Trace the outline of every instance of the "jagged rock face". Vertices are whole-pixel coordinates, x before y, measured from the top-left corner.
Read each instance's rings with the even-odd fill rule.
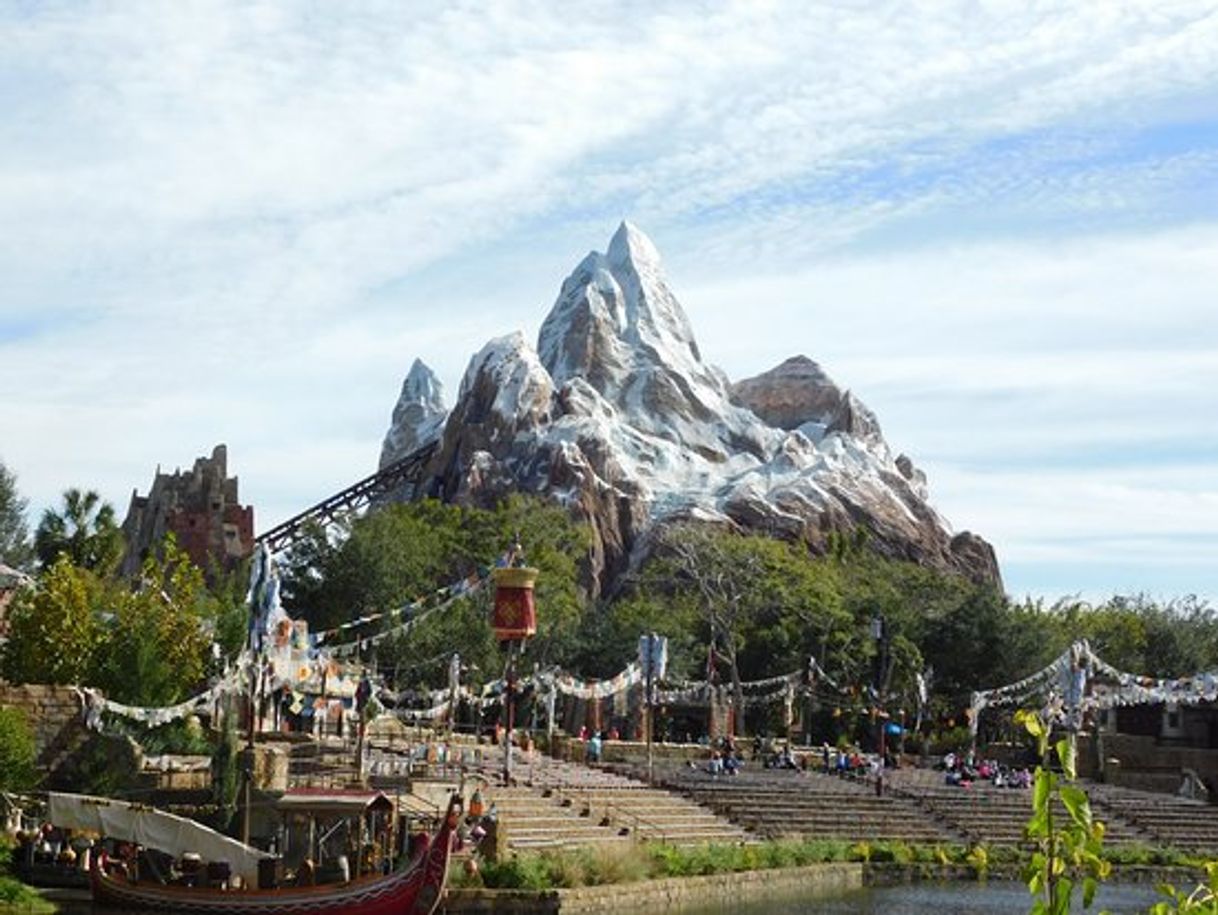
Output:
[[[668,286],[655,246],[637,229],[624,222],[604,254],[592,251],[565,281],[533,349],[519,333],[493,340],[471,360],[439,444],[415,492],[475,504],[490,504],[512,490],[546,494],[568,506],[594,529],[588,581],[594,592],[612,588],[619,574],[645,552],[649,531],[674,520],[691,518],[792,537],[823,548],[831,531],[865,528],[879,551],[999,583],[997,564],[988,543],[969,534],[954,535],[927,502],[924,475],[903,455],[894,458],[871,411],[806,357],[795,357],[763,375],[731,386],[722,371],[703,361],[686,314]]]
[[[448,411],[444,401],[443,386],[440,380],[422,360],[416,358],[403,383],[400,395],[393,411],[391,424],[383,443],[379,465],[382,468],[399,460],[422,446],[438,440],[443,430]]]
[[[815,441],[820,441],[828,433],[841,432],[862,440],[881,442],[882,434],[874,413],[849,391],[841,389],[817,363],[805,356],[799,355],[788,359],[773,369],[758,376],[735,383],[730,389],[733,402],[749,409],[770,425],[787,430],[799,429]]]
[[[430,482],[420,490],[454,501],[487,502],[516,487],[514,478],[523,458],[533,457],[518,450],[518,436],[526,442],[549,421],[554,384],[523,336],[518,332],[491,341],[472,359],[462,381],[456,405],[450,415],[440,447],[429,468]]]
[[[765,449],[766,432],[753,418],[731,404],[723,375],[703,362],[687,316],[666,282],[658,254],[650,240],[635,227],[624,222],[612,239],[606,253],[591,252],[564,283],[558,299],[541,328],[537,347],[540,358],[558,388],[580,378],[643,432],[678,442],[713,461],[724,462],[742,448],[760,457]]]

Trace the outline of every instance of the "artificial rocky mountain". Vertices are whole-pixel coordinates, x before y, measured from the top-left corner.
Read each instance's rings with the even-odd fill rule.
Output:
[[[893,456],[874,414],[851,392],[840,389],[814,361],[798,355],[762,375],[732,384],[723,372],[703,360],[687,316],[668,285],[656,247],[638,228],[623,222],[605,253],[591,252],[565,281],[533,347],[519,332],[490,341],[470,361],[451,412],[446,412],[435,376],[417,360],[406,381],[382,455],[382,463],[415,447],[433,448],[413,495],[490,505],[512,490],[543,494],[566,505],[595,532],[588,577],[594,591],[611,590],[618,576],[642,555],[655,526],[678,520],[700,520],[804,540],[814,549],[825,549],[830,533],[865,529],[873,546],[884,553],[1000,585],[998,566],[990,544],[970,533],[955,534],[928,503],[925,477],[905,455]]]
[[[442,382],[424,362],[416,358],[403,383],[401,391],[393,412],[390,428],[383,442],[379,466],[383,468],[405,457],[423,445],[436,440],[443,431],[448,412],[445,405]]]

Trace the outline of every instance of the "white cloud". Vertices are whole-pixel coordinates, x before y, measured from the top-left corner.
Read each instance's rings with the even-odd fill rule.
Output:
[[[1128,448],[1139,433],[1179,449],[1213,395],[1215,229],[1178,225],[1201,214],[1216,171],[1209,89],[1218,77],[1218,11],[1211,2],[1122,5],[953,4],[915,12],[907,4],[809,9],[806,4],[460,5],[223,3],[48,5],[0,10],[0,361],[0,453],[38,506],[69,484],[96,485],[121,506],[159,462],[184,464],[227,439],[233,465],[265,522],[278,519],[370,469],[402,374],[415,354],[429,359],[451,384],[486,337],[539,322],[565,270],[627,215],[655,233],[708,354],[739,376],[805,349],[874,405],[894,441],[926,462],[949,515],[987,533],[1003,530],[1003,503],[975,487],[957,500],[951,467],[993,462],[1000,472],[1031,429],[1040,453],[1103,443]],[[1192,117],[1212,129],[1141,149],[1131,139]],[[1059,238],[1085,228],[1088,240],[1035,247],[1011,238],[1048,227]],[[744,308],[765,318],[749,335],[738,330]],[[1103,235],[1111,219],[1125,235]]]

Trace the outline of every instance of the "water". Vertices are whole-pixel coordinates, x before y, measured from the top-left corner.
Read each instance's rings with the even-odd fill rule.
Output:
[[[924,883],[869,887],[830,899],[770,899],[688,911],[687,915],[820,915],[979,915],[1027,915],[1032,901],[1025,885],[1016,882],[991,880],[985,883]],[[1146,912],[1150,905],[1160,899],[1151,884],[1109,884],[1102,885],[1090,912],[1097,912],[1106,909],[1118,915]]]
[[[1016,882],[991,880],[987,882],[923,883],[869,887],[830,899],[771,898],[716,907],[684,910],[685,915],[867,915],[1027,915],[1032,901],[1024,885]],[[1116,915],[1143,913],[1159,898],[1151,884],[1117,884],[1102,884],[1091,913],[1106,909]],[[122,910],[92,906],[85,894],[61,894],[57,901],[64,915],[127,915]]]

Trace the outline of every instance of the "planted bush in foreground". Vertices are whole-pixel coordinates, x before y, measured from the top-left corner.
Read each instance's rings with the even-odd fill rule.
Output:
[[[632,882],[647,879],[697,876],[806,866],[821,863],[846,861],[921,865],[927,868],[961,865],[976,866],[976,849],[947,845],[921,846],[895,841],[856,843],[839,840],[795,840],[766,842],[753,845],[717,845],[683,846],[634,844],[605,849],[579,849],[516,855],[499,862],[486,862],[477,876],[458,875],[454,886],[483,886],[488,888],[542,890]]]

